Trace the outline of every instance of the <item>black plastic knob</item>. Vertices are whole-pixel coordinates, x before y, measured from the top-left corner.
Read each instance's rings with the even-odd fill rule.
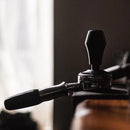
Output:
[[[91,65],[91,69],[95,70],[93,71],[97,71],[99,70],[99,66],[102,64],[102,60],[104,49],[106,44],[105,35],[104,37],[104,32],[101,30],[89,30],[87,34],[86,40],[85,41],[85,45],[87,49],[89,62],[89,65]]]

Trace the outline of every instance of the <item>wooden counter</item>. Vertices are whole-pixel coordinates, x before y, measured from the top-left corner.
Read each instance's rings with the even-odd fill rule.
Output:
[[[77,106],[74,117],[72,123],[71,130],[130,130],[130,109],[128,100],[85,100]]]

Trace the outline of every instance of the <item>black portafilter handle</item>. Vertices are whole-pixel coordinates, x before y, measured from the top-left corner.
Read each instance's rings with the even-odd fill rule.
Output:
[[[56,85],[49,88],[48,88],[41,90],[36,89],[24,92],[25,93],[21,93],[9,98],[10,99],[6,99],[4,103],[6,109],[8,110],[12,110],[19,109],[32,106],[40,104],[41,102],[48,101],[52,99],[53,99],[64,96],[71,95],[72,92],[75,91],[79,91],[81,90],[80,85],[80,84],[76,82],[77,83],[67,83],[63,82],[60,84]]]
[[[99,66],[102,64],[102,60],[104,49],[106,45],[106,41],[105,39],[104,32],[101,30],[89,30],[87,34],[86,40],[85,41],[85,45],[88,53],[89,65],[91,65],[91,69],[95,71],[98,71],[99,70]]]

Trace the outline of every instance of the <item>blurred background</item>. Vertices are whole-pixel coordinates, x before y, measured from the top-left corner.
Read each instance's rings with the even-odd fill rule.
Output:
[[[0,100],[0,109],[4,108],[3,103],[4,99],[8,98],[8,97],[18,93],[32,89],[39,88],[37,89],[42,89],[46,87],[50,87],[53,83],[53,10],[54,6],[53,4],[53,0],[0,0]],[[45,103],[38,106],[33,107],[16,111],[17,112],[31,112],[34,119],[38,122],[41,127],[41,130],[52,130],[53,108],[53,101]]]
[[[84,43],[88,29],[100,29],[104,31],[106,37],[107,45],[104,52],[102,68],[106,68],[113,65],[112,60],[115,52],[122,51],[130,49],[130,34],[129,30],[130,26],[130,19],[129,15],[130,9],[130,0],[111,0],[107,1],[103,0],[99,1],[95,0],[29,0],[0,0],[0,100],[0,106],[1,110],[4,109],[3,103],[4,99],[17,93],[36,88],[42,89],[46,87],[49,87],[53,84],[58,84],[63,81],[70,82],[76,82],[78,73],[89,68],[88,63],[87,54]],[[69,130],[72,112],[72,102],[70,97],[64,97],[55,100],[43,103],[40,105],[29,108],[16,111],[17,112],[32,112],[32,117],[39,125],[41,130]]]

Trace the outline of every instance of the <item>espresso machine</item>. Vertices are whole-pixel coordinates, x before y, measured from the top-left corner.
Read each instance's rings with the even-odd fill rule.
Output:
[[[45,101],[46,101],[64,96],[70,96],[73,98],[74,110],[78,103],[86,99],[129,99],[130,97],[130,88],[129,90],[130,84],[130,56],[129,51],[125,53],[123,58],[122,59],[121,64],[116,65],[106,69],[101,69],[100,66],[102,64],[102,60],[103,54],[106,44],[104,33],[102,30],[89,30],[86,37],[85,44],[86,50],[87,50],[90,68],[85,71],[79,73],[77,77],[77,81],[75,82],[70,83],[62,82],[61,84],[55,85],[50,88],[45,89],[41,90],[36,89],[21,93],[11,97],[5,100],[4,105],[5,103],[5,108],[9,110],[13,110],[27,107],[39,104]],[[126,84],[121,87],[120,86],[122,85],[117,84],[113,84],[113,80],[116,80],[122,78],[122,77],[126,77]]]

